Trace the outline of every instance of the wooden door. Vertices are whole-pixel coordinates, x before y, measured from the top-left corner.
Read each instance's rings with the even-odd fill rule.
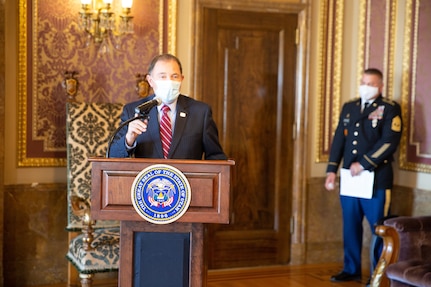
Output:
[[[209,225],[208,230],[208,238],[209,268],[226,268],[289,263],[290,235],[293,131],[295,95],[296,47],[297,14],[292,14],[247,12],[205,8],[204,17],[202,63],[202,99],[213,107],[213,115],[218,125],[222,144],[228,156],[236,161],[232,192],[233,193],[232,220],[230,225]]]

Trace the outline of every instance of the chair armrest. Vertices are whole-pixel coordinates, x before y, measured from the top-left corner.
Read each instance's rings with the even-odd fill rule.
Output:
[[[375,230],[375,233],[379,236],[383,238],[383,250],[374,272],[373,271],[372,278],[370,284],[371,287],[390,287],[390,282],[385,273],[387,267],[398,260],[400,245],[399,237],[397,231],[393,227],[382,225],[378,225]]]

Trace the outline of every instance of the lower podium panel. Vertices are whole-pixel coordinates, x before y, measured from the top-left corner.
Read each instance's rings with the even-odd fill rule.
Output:
[[[197,287],[206,286],[207,272],[207,264],[204,254],[204,227],[202,223],[174,223],[163,225],[156,225],[148,222],[123,221],[121,222],[119,287],[166,287],[170,286],[175,287]]]
[[[154,287],[180,286],[189,286],[190,243],[190,233],[144,232],[134,232],[133,272],[133,287],[140,287],[150,286]]]

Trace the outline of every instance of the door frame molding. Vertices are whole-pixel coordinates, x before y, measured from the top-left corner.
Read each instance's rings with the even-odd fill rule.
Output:
[[[304,4],[300,3],[288,3],[278,0],[256,0],[251,2],[247,0],[224,1],[216,0],[195,0],[193,4],[192,11],[194,11],[192,22],[194,26],[192,29],[192,34],[190,46],[192,50],[191,59],[191,88],[199,101],[202,94],[203,60],[201,39],[203,38],[203,16],[204,8],[226,9],[238,11],[261,12],[263,11],[285,13],[296,13],[298,16],[298,23],[296,75],[295,109],[294,132],[294,148],[292,168],[293,168],[292,183],[291,247],[290,256],[290,264],[301,264],[305,263],[306,220],[305,216],[306,212],[305,208],[306,204],[306,170],[308,139],[311,133],[307,133],[308,127],[307,117],[308,111],[308,81],[310,52],[309,48],[310,30],[311,0]]]

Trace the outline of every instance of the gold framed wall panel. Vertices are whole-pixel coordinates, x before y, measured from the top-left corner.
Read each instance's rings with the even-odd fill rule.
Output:
[[[100,57],[94,45],[87,47],[84,33],[80,31],[77,23],[80,1],[60,1],[19,0],[18,95],[18,167],[37,166],[66,166],[65,123],[65,112],[66,94],[61,84],[66,70],[78,72],[79,87],[77,99],[81,101],[94,102],[117,102],[124,103],[137,99],[135,88],[135,74],[145,72],[149,62],[154,55],[164,52],[176,53],[176,24],[177,0],[147,0],[135,1],[132,11],[135,34],[114,41],[119,47]]]
[[[406,3],[403,59],[402,78],[402,113],[404,124],[400,147],[400,167],[407,170],[431,173],[431,126],[428,114],[431,114],[431,80],[431,59],[428,54],[431,49],[431,38],[429,32],[429,28],[431,24],[431,17],[429,17],[429,11],[431,11],[431,1],[409,0]]]
[[[340,111],[341,87],[342,51],[342,36],[343,28],[344,0],[324,0],[320,2],[319,29],[319,78],[318,82],[319,100],[319,124],[318,133],[316,162],[324,162],[328,160],[333,134],[336,128]]]
[[[395,40],[397,0],[361,0],[360,3],[359,33],[358,68],[357,74],[358,78],[357,85],[359,85],[364,70],[368,68],[377,68],[383,72],[385,85],[383,91],[383,95],[388,98],[393,99],[394,80]]]

